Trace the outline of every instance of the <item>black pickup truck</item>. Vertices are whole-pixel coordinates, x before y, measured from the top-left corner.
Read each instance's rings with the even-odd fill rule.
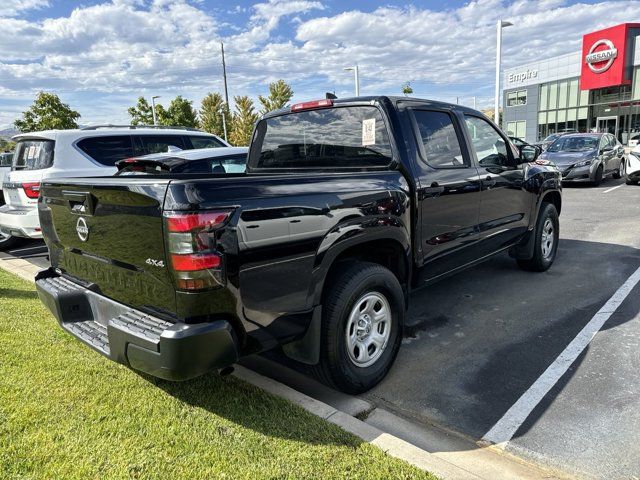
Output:
[[[307,102],[268,114],[255,125],[246,173],[221,175],[150,175],[44,181],[39,199],[40,219],[52,266],[35,277],[39,296],[66,330],[110,359],[167,380],[185,380],[213,370],[225,370],[240,357],[281,346],[287,356],[313,366],[320,378],[336,388],[353,393],[370,389],[388,373],[400,346],[405,312],[412,290],[507,250],[524,270],[545,271],[556,258],[561,204],[561,177],[554,165],[534,159],[536,151],[519,151],[495,125],[480,113],[465,107],[424,100],[381,96]]]

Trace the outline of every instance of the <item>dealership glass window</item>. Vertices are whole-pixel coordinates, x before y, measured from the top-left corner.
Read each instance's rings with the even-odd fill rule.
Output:
[[[577,122],[577,130],[582,133],[586,133],[588,131],[587,120],[585,119],[579,119]]]
[[[547,110],[548,106],[548,86],[545,84],[540,87],[540,89],[539,110]]]
[[[566,108],[567,104],[568,96],[568,82],[564,81],[559,83],[558,105],[557,108]]]
[[[566,121],[567,113],[567,111],[565,110],[558,110],[557,113],[557,120],[559,123],[562,122]]]
[[[527,90],[516,91],[507,93],[507,106],[510,107],[515,106],[526,105],[527,101]]]
[[[570,121],[575,121],[577,118],[577,109],[569,109],[567,112],[567,120]]]
[[[547,122],[547,113],[545,112],[539,112],[538,117],[538,123],[539,125],[546,124]]]
[[[589,90],[580,90],[580,100],[579,102],[580,106],[587,106],[589,103]]]
[[[632,98],[635,99],[640,99],[640,67],[636,67],[633,74],[633,91]]]
[[[557,83],[552,83],[548,85],[549,89],[549,94],[548,109],[556,109],[557,107],[558,86]]]
[[[515,137],[523,139],[526,134],[526,121],[517,121],[513,122],[507,122],[507,134],[512,137]]]
[[[573,80],[569,81],[568,104],[569,107],[576,107],[578,103],[578,94],[579,90],[578,79]]]
[[[551,123],[555,124],[556,120],[556,111],[549,111],[547,115],[547,123],[551,124]]]

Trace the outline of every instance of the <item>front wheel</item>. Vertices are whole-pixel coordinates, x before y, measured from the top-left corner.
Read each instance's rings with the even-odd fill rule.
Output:
[[[618,179],[622,178],[625,174],[625,165],[624,160],[622,160],[618,169],[613,173],[612,178],[617,179]]]
[[[517,259],[518,265],[524,270],[541,272],[546,270],[551,266],[554,261],[556,256],[559,238],[559,220],[556,208],[553,204],[546,202],[542,204],[535,229],[532,233],[535,237],[534,254],[532,258],[528,259]]]
[[[321,380],[333,387],[351,394],[362,393],[372,388],[384,378],[394,361],[400,346],[404,319],[404,294],[398,280],[390,270],[378,264],[358,261],[345,263],[328,281],[329,286],[324,295],[320,361],[316,371]]]
[[[601,164],[597,169],[595,173],[595,175],[592,184],[597,187],[598,186],[602,183],[603,177],[603,167]]]

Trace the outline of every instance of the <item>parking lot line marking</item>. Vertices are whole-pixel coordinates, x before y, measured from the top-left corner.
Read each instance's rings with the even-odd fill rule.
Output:
[[[501,447],[511,440],[513,436],[533,410],[570,367],[591,341],[604,324],[617,309],[633,289],[640,281],[640,266],[600,309],[556,359],[489,431],[483,436],[483,440],[494,443]]]
[[[612,191],[623,186],[623,184],[616,186],[611,188],[604,191],[603,192],[603,193],[607,193]]]

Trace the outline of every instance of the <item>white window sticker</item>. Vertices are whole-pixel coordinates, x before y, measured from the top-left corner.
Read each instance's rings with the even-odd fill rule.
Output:
[[[371,119],[367,119],[363,120],[362,125],[362,146],[375,145],[376,141],[375,138],[376,128],[375,124],[376,120],[375,118]]]

